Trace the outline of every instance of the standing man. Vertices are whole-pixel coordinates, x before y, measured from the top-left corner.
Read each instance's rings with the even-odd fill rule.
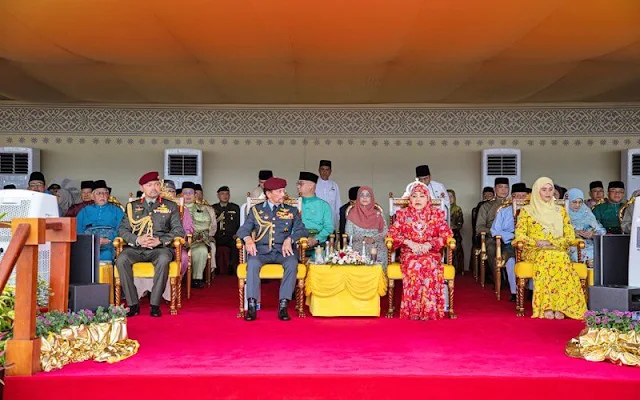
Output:
[[[619,212],[625,201],[625,189],[623,181],[611,181],[608,186],[608,198],[605,202],[598,205],[593,209],[593,213],[596,218],[603,226],[606,229],[608,234],[620,234],[622,231],[619,216]]]
[[[251,196],[253,198],[265,198],[264,189],[264,182],[269,179],[273,177],[273,172],[270,170],[260,170],[259,173],[258,186],[252,191]]]
[[[348,193],[349,195],[349,201],[340,207],[339,213],[340,217],[339,226],[339,231],[341,234],[345,233],[346,221],[346,212],[349,206],[354,205],[357,198],[357,194],[360,187],[356,186],[350,188]],[[339,237],[338,240],[339,242]]]
[[[327,202],[331,208],[334,228],[339,226],[340,216],[339,212],[341,205],[339,186],[333,181],[328,179],[332,172],[332,164],[330,160],[321,160],[319,164],[319,172],[320,178],[316,185],[315,194],[321,199]]]
[[[137,291],[134,282],[132,267],[135,262],[153,262],[154,269],[153,286],[150,299],[151,307],[151,317],[161,317],[160,305],[168,278],[169,265],[175,256],[171,246],[175,237],[184,237],[185,232],[182,226],[178,205],[172,201],[160,197],[161,184],[158,172],[154,171],[143,175],[139,180],[140,189],[144,194],[143,198],[128,203],[126,207],[126,216],[122,220],[119,229],[119,235],[128,244],[116,259],[116,266],[121,279],[123,288],[129,308],[128,317],[140,314]]]
[[[35,171],[30,174],[28,185],[28,190],[34,191],[42,193],[45,193],[45,184],[46,182],[43,173]]]
[[[323,246],[328,239],[328,237],[334,230],[334,226],[332,210],[328,203],[315,195],[316,191],[316,183],[318,180],[318,175],[308,172],[300,172],[297,184],[297,188],[302,198],[302,221],[305,227],[309,232],[308,249],[311,249],[317,245]]]
[[[509,179],[505,177],[497,177],[494,182],[495,198],[483,204],[478,211],[476,226],[476,234],[486,233],[486,247],[490,272],[492,277],[494,276],[496,248],[495,241],[491,235],[491,228],[496,217],[498,209],[509,195]]]
[[[86,206],[94,204],[92,197],[94,181],[81,181],[81,202],[74,205],[70,207],[67,211],[64,216],[67,217],[77,217],[78,213]]]
[[[416,178],[427,186],[430,192],[432,199],[440,199],[444,204],[446,208],[446,215],[448,219],[450,215],[450,200],[446,189],[444,185],[431,179],[430,170],[428,165],[421,165],[416,168]]]
[[[284,273],[279,292],[279,306],[278,319],[285,321],[291,320],[286,309],[294,291],[297,272],[298,259],[296,254],[295,243],[301,238],[308,234],[302,222],[298,210],[294,207],[284,204],[286,183],[284,179],[272,177],[264,181],[264,193],[267,201],[252,207],[246,220],[237,232],[237,236],[243,239],[248,256],[247,269],[246,290],[248,301],[248,306],[245,321],[254,321],[257,317],[257,303],[260,296],[260,268],[267,263],[283,264]]]
[[[77,234],[91,234],[100,236],[100,260],[103,261],[113,262],[115,255],[115,250],[112,243],[117,235],[119,227],[122,221],[124,214],[121,208],[108,202],[109,194],[105,180],[99,180],[94,182],[94,189],[92,195],[94,203],[81,209],[77,217]]]
[[[585,205],[591,209],[592,209],[597,205],[601,204],[604,200],[604,187],[602,181],[592,181],[589,185],[590,189],[589,193],[590,197],[586,202],[585,200]]]
[[[228,186],[222,186],[217,191],[219,202],[213,205],[215,211],[217,222],[217,230],[215,236],[217,250],[216,255],[217,275],[223,267],[229,275],[235,275],[238,262],[238,252],[235,245],[236,233],[240,226],[240,209],[238,205],[230,202],[230,191]]]

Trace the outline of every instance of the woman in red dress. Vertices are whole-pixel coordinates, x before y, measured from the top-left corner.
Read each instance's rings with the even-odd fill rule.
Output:
[[[444,281],[443,277],[444,271],[442,264],[440,251],[447,241],[453,234],[446,222],[444,212],[433,207],[428,187],[420,182],[417,182],[408,188],[409,196],[409,207],[396,211],[396,216],[393,224],[388,231],[388,235],[393,239],[393,248],[401,248],[400,262],[403,275],[403,294],[400,313],[400,318],[418,320],[441,319],[445,316]]]

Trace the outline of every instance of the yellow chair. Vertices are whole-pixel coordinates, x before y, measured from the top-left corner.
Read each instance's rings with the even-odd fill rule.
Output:
[[[112,306],[114,303],[114,270],[113,263],[108,261],[101,261],[99,265],[99,276],[98,283],[104,284],[108,284],[110,288],[109,291],[109,302]]]
[[[307,271],[305,255],[308,238],[302,238],[297,242],[299,253],[300,263],[298,263],[296,277],[297,281],[295,298],[296,300],[296,309],[299,317],[304,318],[306,315],[304,311],[304,288],[306,275]],[[245,295],[244,290],[246,284],[247,270],[247,264],[245,260],[244,244],[241,238],[236,238],[236,246],[239,252],[239,264],[237,268],[239,308],[238,318],[244,317],[244,299]],[[284,273],[284,267],[280,264],[264,264],[260,270],[260,279],[283,279]]]
[[[523,260],[521,255],[525,245],[523,241],[514,241],[513,244],[516,249],[516,260],[515,271],[517,287],[516,300],[516,312],[519,317],[524,316],[524,307],[525,289],[528,281],[534,277],[534,264]],[[594,273],[592,268],[588,268],[586,264],[582,262],[572,263],[572,265],[579,277],[582,290],[585,297],[585,300],[588,304],[588,286],[592,286],[594,281]],[[576,239],[569,245],[572,247],[577,247],[578,261],[582,260],[582,250],[585,246],[583,239]]]
[[[171,289],[171,300],[170,311],[171,315],[176,315],[178,309],[182,307],[181,298],[181,277],[180,273],[181,267],[181,258],[182,246],[184,243],[184,239],[180,237],[176,237],[173,241],[173,246],[175,250],[175,260],[170,262],[168,275]],[[132,267],[133,271],[133,276],[139,278],[153,278],[154,274],[154,267],[152,263],[148,262],[141,262],[139,263],[134,263]],[[121,302],[121,282],[117,268],[114,269],[115,283],[115,305],[119,306]],[[118,237],[114,239],[113,243],[116,250],[116,258],[121,252],[124,245],[124,240]]]

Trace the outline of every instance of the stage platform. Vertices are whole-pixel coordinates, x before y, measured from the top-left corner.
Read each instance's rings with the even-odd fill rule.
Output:
[[[257,321],[247,322],[237,318],[237,280],[231,276],[216,277],[209,289],[193,290],[192,300],[185,300],[179,316],[170,316],[166,306],[162,318],[149,318],[148,302],[143,302],[142,315],[129,320],[129,337],[140,341],[140,352],[132,358],[113,365],[87,362],[67,366],[63,370],[6,380],[5,400],[132,399],[381,399],[408,398],[493,399],[591,399],[614,398],[640,399],[640,369],[572,359],[564,355],[565,343],[582,330],[583,322],[534,320],[529,317],[517,318],[506,290],[501,301],[496,300],[491,287],[481,288],[468,274],[456,280],[456,308],[458,319],[427,322],[380,318],[294,318],[289,322],[278,321],[276,315],[278,282],[263,284],[263,308]]]

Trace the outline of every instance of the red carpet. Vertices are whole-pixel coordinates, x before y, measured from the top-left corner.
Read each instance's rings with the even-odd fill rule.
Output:
[[[139,353],[130,359],[111,365],[88,362],[67,366],[62,370],[26,378],[7,378],[4,399],[17,400],[40,399],[164,399],[186,398],[201,399],[343,399],[444,398],[538,399],[615,398],[640,399],[640,369],[573,359],[564,356],[564,344],[581,330],[583,323],[578,321],[548,321],[517,317],[505,291],[502,302],[496,301],[491,288],[481,289],[468,275],[457,279],[456,304],[459,319],[425,322],[378,318],[294,319],[286,324],[276,318],[277,281],[263,285],[263,308],[257,321],[250,323],[235,318],[237,303],[236,280],[229,277],[215,278],[211,288],[193,291],[193,298],[185,302],[179,316],[170,316],[166,307],[162,319],[148,317],[148,304],[143,305],[143,315],[129,320],[130,336],[142,344]]]

